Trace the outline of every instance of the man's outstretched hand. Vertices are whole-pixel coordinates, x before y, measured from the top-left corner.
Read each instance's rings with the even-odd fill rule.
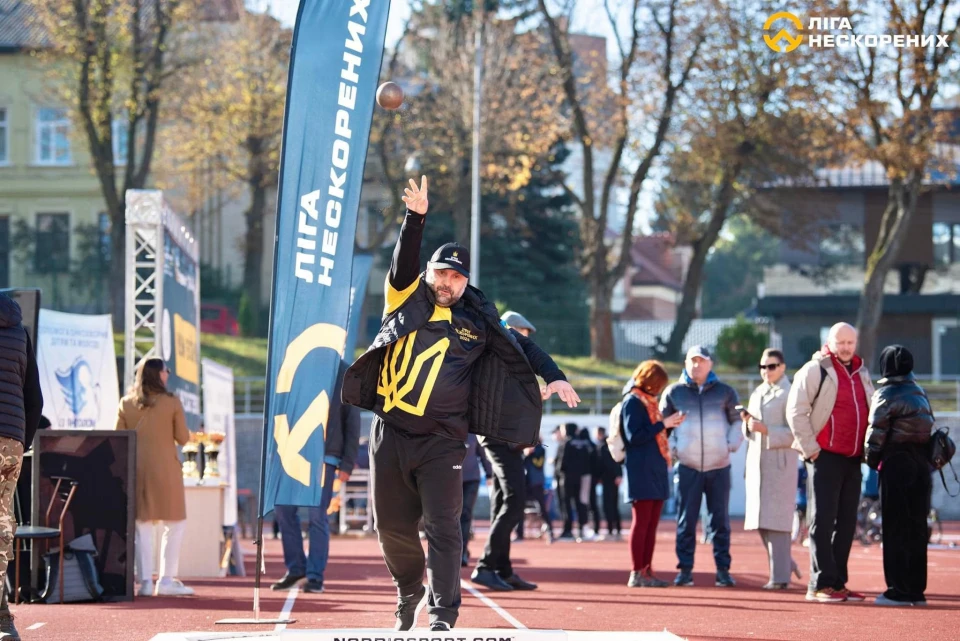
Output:
[[[570,408],[575,408],[581,400],[570,383],[561,380],[552,382],[542,390],[542,398],[545,400],[554,393],[558,394],[561,400],[565,402]]]
[[[422,215],[426,214],[428,209],[428,182],[426,176],[422,176],[419,188],[413,179],[409,180],[410,187],[404,189],[405,195],[401,198],[409,210]]]

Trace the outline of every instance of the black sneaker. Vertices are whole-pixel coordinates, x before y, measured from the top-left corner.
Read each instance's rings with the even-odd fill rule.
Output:
[[[475,583],[495,591],[511,591],[515,588],[506,582],[498,575],[494,572],[490,570],[485,570],[475,569],[471,576],[471,580]]]
[[[315,579],[313,579],[306,582],[303,588],[303,592],[308,593],[323,593],[324,591],[323,582]]]
[[[8,613],[0,614],[0,640],[5,641],[20,641],[21,638],[14,624],[14,615]]]
[[[452,626],[448,623],[441,621],[437,620],[430,624],[430,631],[448,631],[452,629]]]
[[[730,575],[728,570],[722,569],[717,571],[716,575],[715,586],[718,587],[735,587],[736,583]]]
[[[694,586],[694,582],[691,570],[685,569],[681,569],[674,581],[674,585],[680,587],[685,587]]]
[[[462,555],[461,560],[461,567],[468,567],[469,565],[469,556],[465,551]]]
[[[508,577],[501,577],[503,581],[514,589],[524,591],[535,590],[538,586],[533,583],[525,581],[519,577],[515,572]]]
[[[397,631],[409,631],[415,627],[420,614],[427,602],[427,590],[425,586],[421,586],[418,592],[412,595],[398,597],[396,615],[397,621],[394,629]]]
[[[294,575],[288,572],[281,578],[281,579],[271,585],[271,590],[289,590],[305,578],[305,575]]]

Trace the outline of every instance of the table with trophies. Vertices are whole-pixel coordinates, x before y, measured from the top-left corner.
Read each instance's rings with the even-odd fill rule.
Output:
[[[220,478],[217,461],[223,436],[215,433],[193,432],[189,442],[183,446],[183,469],[186,498],[187,524],[179,564],[179,576],[184,579],[221,576],[221,557],[224,541],[222,524],[225,482]]]

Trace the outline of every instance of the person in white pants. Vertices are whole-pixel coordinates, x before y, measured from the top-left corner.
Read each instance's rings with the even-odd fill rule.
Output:
[[[179,399],[165,389],[169,373],[162,359],[147,359],[138,370],[134,387],[120,402],[116,426],[117,431],[131,429],[137,431],[136,528],[136,553],[140,586],[138,596],[188,596],[195,592],[177,579],[179,556],[186,523],[185,493],[177,446],[188,442],[189,436],[184,411]],[[156,585],[153,579],[156,554],[153,536],[159,527],[161,531],[160,570]]]

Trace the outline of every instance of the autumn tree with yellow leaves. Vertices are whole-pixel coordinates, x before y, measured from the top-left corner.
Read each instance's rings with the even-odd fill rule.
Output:
[[[255,334],[262,307],[262,267],[264,256],[264,221],[271,205],[268,194],[277,187],[286,89],[292,33],[269,15],[243,10],[237,20],[218,29],[199,32],[193,47],[203,54],[202,61],[181,75],[175,97],[171,98],[170,116],[162,138],[164,182],[184,184],[196,201],[215,188],[229,193],[238,188],[247,190],[249,204],[244,214],[245,229],[243,243],[243,290],[253,311],[253,326],[244,329]]]
[[[33,52],[50,74],[49,88],[69,110],[82,131],[111,221],[110,284],[111,311],[115,330],[122,330],[124,321],[125,267],[125,191],[146,188],[153,163],[161,114],[172,79],[192,61],[180,45],[186,19],[195,9],[194,0],[24,0],[29,3],[35,27],[43,33],[48,46]],[[126,144],[115,156],[115,138],[122,130]]]

